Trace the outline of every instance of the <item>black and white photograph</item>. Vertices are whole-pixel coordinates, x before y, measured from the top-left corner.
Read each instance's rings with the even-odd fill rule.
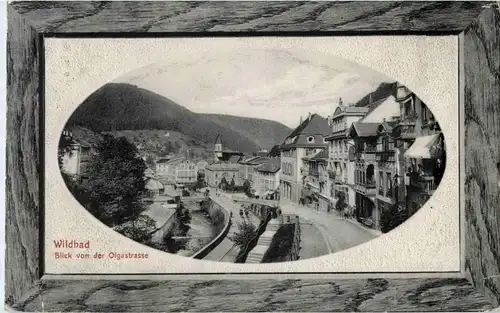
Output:
[[[6,4],[6,56],[5,233],[4,308],[11,312],[493,312],[500,306],[500,7],[497,2],[475,1],[11,1]]]
[[[59,139],[58,162],[66,186],[77,201],[101,223],[137,242],[163,252],[203,260],[236,263],[270,263],[303,260],[338,252],[369,241],[393,230],[406,221],[422,207],[438,188],[446,167],[446,146],[441,128],[428,105],[404,85],[366,67],[332,56],[327,63],[292,49],[268,49],[232,54],[208,54],[192,63],[161,61],[130,72],[104,85],[87,97],[70,116]]]

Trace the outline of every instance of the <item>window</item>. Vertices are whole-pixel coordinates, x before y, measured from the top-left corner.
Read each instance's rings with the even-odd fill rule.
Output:
[[[310,143],[314,143],[314,137],[313,136],[309,136],[307,139],[307,142]]]
[[[384,190],[384,177],[383,177],[384,175],[382,171],[380,171],[379,174],[379,190],[382,190],[380,191]]]

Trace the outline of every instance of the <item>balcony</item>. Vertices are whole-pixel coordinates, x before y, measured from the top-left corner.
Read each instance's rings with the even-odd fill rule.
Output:
[[[420,177],[416,180],[410,180],[410,182],[409,186],[429,196],[432,196],[437,187],[435,183],[434,177],[430,175],[425,175],[427,176],[422,176]]]
[[[332,168],[330,168],[327,170],[328,176],[331,179],[335,179],[336,175],[336,169]]]
[[[376,161],[379,162],[395,162],[395,151],[391,150],[385,150],[381,151],[377,151],[376,157]]]
[[[370,181],[370,182],[363,183],[359,183],[355,185],[355,187],[356,191],[364,195],[369,196],[375,196],[376,194],[376,184],[374,181]]]

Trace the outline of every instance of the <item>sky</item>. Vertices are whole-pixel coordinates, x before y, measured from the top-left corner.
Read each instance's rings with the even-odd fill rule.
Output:
[[[376,88],[382,82],[392,82],[393,80],[373,70],[330,55],[296,49],[239,49],[235,46],[234,50],[224,51],[204,51],[195,57],[183,57],[182,53],[173,53],[157,63],[132,71],[113,82],[129,83],[157,93],[170,99],[194,112],[201,113],[214,113],[261,118],[278,121],[292,128],[297,126],[301,116],[306,116],[309,112],[320,114],[325,117],[334,111],[341,96],[344,103],[355,102]]]

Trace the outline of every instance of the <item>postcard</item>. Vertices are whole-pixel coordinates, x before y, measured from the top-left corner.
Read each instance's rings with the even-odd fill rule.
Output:
[[[45,271],[50,274],[181,274],[437,272],[460,270],[460,238],[458,62],[456,37],[397,36],[367,37],[130,38],[126,39],[50,38],[45,41],[45,188],[44,237]]]

